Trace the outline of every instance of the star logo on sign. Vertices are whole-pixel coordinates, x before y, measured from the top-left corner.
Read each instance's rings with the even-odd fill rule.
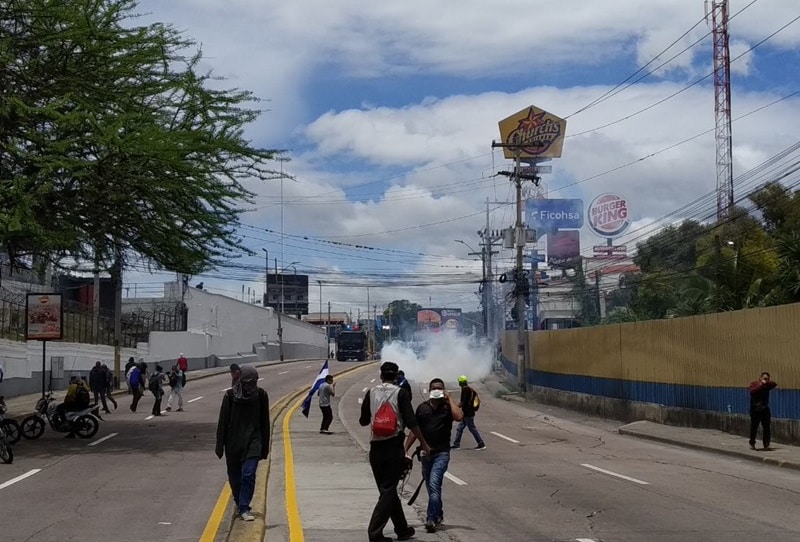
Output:
[[[518,129],[526,131],[532,130],[539,126],[543,125],[545,123],[544,118],[545,112],[543,111],[537,115],[532,107],[529,110],[528,116],[524,118],[519,121]]]

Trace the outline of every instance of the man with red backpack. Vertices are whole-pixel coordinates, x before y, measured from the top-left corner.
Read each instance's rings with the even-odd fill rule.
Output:
[[[391,518],[398,541],[407,540],[414,536],[415,530],[408,525],[397,490],[397,486],[406,468],[406,460],[404,450],[405,430],[406,426],[415,436],[426,454],[430,454],[430,449],[419,428],[408,392],[394,384],[399,368],[397,364],[387,361],[382,364],[380,370],[381,383],[367,391],[362,404],[359,422],[361,426],[371,425],[369,461],[380,495],[372,514],[368,527],[368,540],[383,542],[392,540],[383,535],[383,529]]]

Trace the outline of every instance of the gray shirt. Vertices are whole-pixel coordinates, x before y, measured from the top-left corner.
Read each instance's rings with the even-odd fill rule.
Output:
[[[326,382],[321,385],[318,392],[319,396],[319,405],[322,407],[326,407],[331,406],[331,397],[335,395],[335,393],[332,385]]]

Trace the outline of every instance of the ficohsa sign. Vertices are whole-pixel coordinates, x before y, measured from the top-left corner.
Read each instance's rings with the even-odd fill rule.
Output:
[[[599,236],[609,238],[616,238],[626,231],[629,227],[630,223],[627,199],[619,195],[606,193],[598,196],[591,202],[588,209],[589,227]]]

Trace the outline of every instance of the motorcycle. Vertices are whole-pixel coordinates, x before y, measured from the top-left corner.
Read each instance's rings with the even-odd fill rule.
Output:
[[[67,433],[71,432],[83,439],[92,438],[97,432],[99,428],[99,420],[103,419],[99,412],[100,404],[91,404],[83,409],[72,411],[65,411],[63,416],[57,409],[58,404],[51,391],[37,401],[34,414],[23,419],[21,426],[22,437],[29,440],[37,439],[44,433],[46,419],[52,430]]]
[[[13,419],[6,419],[4,416],[7,410],[3,395],[0,397],[0,427],[5,433],[5,437],[10,444],[15,444],[20,440],[21,436],[19,423]]]
[[[13,451],[11,447],[11,438],[7,431],[7,427],[13,427],[14,424],[0,423],[0,459],[4,463],[9,464],[13,462]],[[3,422],[12,422],[17,423],[13,420],[5,420],[3,417],[7,410],[3,397],[0,397],[0,419]]]

